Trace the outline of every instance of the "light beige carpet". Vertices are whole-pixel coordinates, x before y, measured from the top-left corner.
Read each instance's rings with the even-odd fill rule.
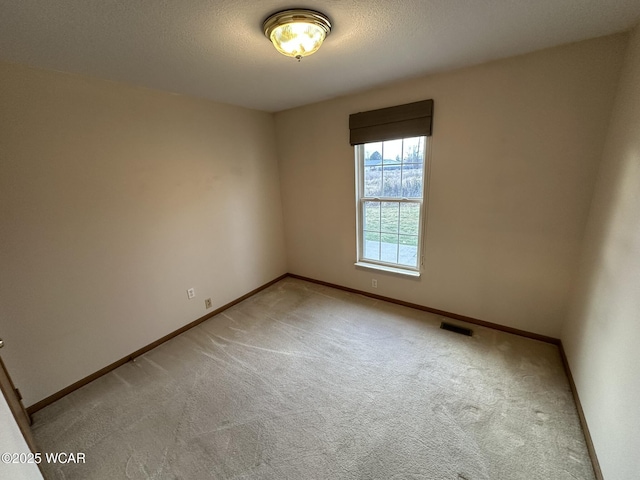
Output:
[[[332,479],[570,480],[594,478],[572,396],[555,346],[475,326],[472,338],[438,329],[441,317],[338,290],[288,278],[60,400],[35,415],[34,433],[42,451],[86,452],[86,465],[43,465],[49,479]]]

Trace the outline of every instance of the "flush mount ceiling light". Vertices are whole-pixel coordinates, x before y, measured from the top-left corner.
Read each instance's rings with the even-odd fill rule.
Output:
[[[278,51],[284,55],[298,59],[315,53],[331,30],[331,23],[327,16],[319,12],[305,9],[290,9],[273,14],[264,21],[263,26],[264,34],[273,44]]]

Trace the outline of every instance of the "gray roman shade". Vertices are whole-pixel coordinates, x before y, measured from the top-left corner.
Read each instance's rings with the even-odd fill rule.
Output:
[[[351,145],[402,138],[420,136],[431,136],[432,130],[433,106],[433,99],[412,103],[353,114],[349,116],[350,139]]]

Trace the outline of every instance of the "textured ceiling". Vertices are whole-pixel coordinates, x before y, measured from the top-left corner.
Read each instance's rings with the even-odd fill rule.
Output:
[[[89,75],[269,111],[277,111],[362,90],[399,79],[482,62],[629,29],[640,20],[640,0],[323,0],[302,2],[273,0],[0,0],[0,60]],[[261,31],[261,23],[270,13],[289,7],[304,7],[324,11],[331,19],[335,27],[319,52],[299,63],[276,52]]]

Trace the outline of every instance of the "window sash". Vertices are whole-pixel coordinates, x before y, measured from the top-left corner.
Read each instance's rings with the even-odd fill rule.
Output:
[[[358,210],[361,220],[358,231],[358,241],[359,245],[358,252],[358,262],[370,263],[415,271],[419,271],[421,266],[422,220],[422,208],[423,202],[419,199],[400,199],[396,198],[388,199],[382,198],[364,197],[360,199]],[[369,231],[364,229],[364,213],[365,203],[370,201],[382,203],[397,203],[400,209],[400,204],[416,204],[419,206],[418,213],[418,232],[416,235],[401,233],[399,224],[397,232],[383,232],[381,225],[379,231]],[[377,233],[381,235],[394,235],[398,237],[396,256],[396,262],[390,262],[379,259],[371,258],[365,256],[365,232]],[[413,236],[417,237],[416,254],[416,266],[408,265],[404,263],[400,263],[400,249],[401,245],[400,240],[401,235],[406,237]],[[382,248],[382,242],[380,239],[380,251]],[[381,250],[378,256],[382,257]]]

